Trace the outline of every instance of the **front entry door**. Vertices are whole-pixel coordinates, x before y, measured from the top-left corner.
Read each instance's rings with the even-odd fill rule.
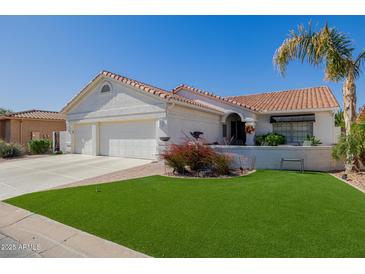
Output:
[[[231,137],[234,137],[233,142],[234,145],[245,145],[246,141],[245,124],[244,122],[238,121],[231,121]]]

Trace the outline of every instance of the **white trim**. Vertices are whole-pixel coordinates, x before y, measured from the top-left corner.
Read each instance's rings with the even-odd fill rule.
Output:
[[[301,113],[314,112],[331,111],[337,112],[340,108],[338,107],[334,108],[308,108],[304,109],[288,110],[269,111],[263,111],[259,113],[262,114],[281,114],[292,113],[296,113],[300,114]]]
[[[88,93],[92,91],[94,87],[98,86],[103,78],[106,82],[113,82],[122,86],[130,88],[144,95],[146,95],[159,100],[163,102],[173,103],[184,106],[194,109],[199,109],[199,110],[218,114],[222,114],[223,112],[216,110],[211,109],[207,107],[195,105],[190,103],[178,101],[178,100],[173,98],[169,99],[162,98],[161,96],[150,93],[140,89],[117,80],[109,77],[102,74],[100,74],[95,78],[80,92],[76,96],[72,98],[66,106],[62,109],[62,113],[68,113],[80,103],[84,97],[88,95]],[[99,93],[104,94],[99,91]],[[106,95],[110,93],[105,93]]]
[[[126,87],[138,92],[144,95],[157,99],[162,102],[166,102],[167,100],[157,95],[152,94],[135,87],[109,77],[102,74],[100,74],[95,78],[90,82],[90,83],[86,85],[81,92],[80,92],[70,100],[68,104],[70,104],[68,107],[67,105],[62,109],[62,113],[66,113],[67,114],[69,112],[79,104],[83,99],[86,96],[92,91],[93,91],[93,88],[97,88],[100,83],[100,81],[105,80],[103,81],[108,82],[111,84],[112,82],[123,87]],[[110,94],[108,93],[101,93],[100,90],[96,90],[101,94]]]
[[[177,100],[173,100],[173,102],[169,102],[169,104],[181,105],[181,106],[194,109],[201,111],[203,111],[220,115],[222,115],[225,113],[220,111],[211,109],[207,107],[207,108],[202,107],[198,106],[188,103],[182,102]]]
[[[223,115],[221,119],[221,123],[226,123],[226,119],[227,119],[229,115],[234,114],[236,114],[240,116],[242,122],[249,122],[254,123],[258,120],[256,120],[250,117],[245,117],[242,113],[234,111],[230,111],[228,112],[227,112]]]
[[[260,112],[256,110],[253,110],[251,109],[235,103],[227,101],[221,98],[226,98],[224,97],[220,98],[216,98],[215,96],[207,94],[202,93],[198,91],[184,87],[181,87],[180,89],[176,91],[176,95],[177,94],[182,91],[186,91],[194,93],[199,95],[203,97],[203,98],[206,97],[214,101],[220,102],[221,103],[225,105],[236,107],[243,109],[248,112],[250,112],[254,114],[259,114]],[[218,96],[217,94],[216,96]],[[204,101],[203,99],[202,101]],[[232,101],[234,101],[233,99]]]
[[[121,116],[121,115],[105,117],[96,117],[71,120],[72,119],[68,119],[69,122],[76,123],[80,124],[81,123],[83,124],[86,123],[105,122],[122,121],[145,120],[158,119],[167,117],[166,116],[166,112],[157,112],[155,113],[144,113],[128,115]]]
[[[75,95],[72,99],[68,101],[61,111],[61,113],[63,113],[67,114],[71,109],[75,107],[80,103],[82,98],[93,88],[96,87],[99,82],[99,80],[103,78],[104,77],[100,74],[97,76],[88,83],[87,85],[82,88],[80,92]]]

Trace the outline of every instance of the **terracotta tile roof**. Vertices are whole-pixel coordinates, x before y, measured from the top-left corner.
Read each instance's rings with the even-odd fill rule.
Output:
[[[88,87],[99,77],[108,77],[139,89],[169,101],[175,101],[190,104],[205,109],[209,109],[218,112],[222,112],[202,102],[187,98],[178,94],[182,90],[189,90],[215,100],[245,108],[256,112],[281,111],[326,108],[335,108],[340,107],[330,88],[326,86],[283,91],[271,92],[259,94],[238,96],[226,97],[219,96],[203,90],[183,84],[175,88],[170,92],[163,89],[129,78],[105,70],[101,72],[80,91],[60,112],[66,112],[72,104],[78,100],[86,92]]]
[[[12,113],[10,114],[4,115],[4,118],[12,118],[17,119],[15,118],[24,119],[37,119],[56,120],[65,120],[65,115],[61,113],[52,111],[37,110],[33,109],[34,110],[30,110]]]
[[[104,70],[95,77],[89,84],[85,86],[85,88],[74,97],[60,112],[63,112],[76,100],[82,95],[86,88],[94,82],[98,77],[102,76],[114,79],[123,83],[139,89],[162,98],[168,101],[173,101],[185,103],[193,105],[201,108],[208,109],[218,112],[220,111],[189,99],[172,93],[162,89],[142,82],[129,78]]]
[[[237,105],[254,111],[257,110],[251,107],[251,106],[246,104],[242,102],[235,101],[228,97],[224,97],[216,95],[213,93],[206,91],[184,84],[178,86],[171,91],[173,94],[177,94],[179,91],[183,90],[187,90],[195,92],[207,97],[220,101],[224,101],[226,103]]]
[[[249,105],[254,109],[260,111],[279,111],[298,110],[309,109],[332,108],[340,107],[330,88],[326,86],[322,86],[318,87],[300,89],[281,91],[258,94],[238,96],[228,97],[227,98],[243,104]]]

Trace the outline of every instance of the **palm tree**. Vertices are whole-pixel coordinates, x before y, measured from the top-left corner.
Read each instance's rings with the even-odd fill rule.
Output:
[[[303,64],[306,61],[311,64],[316,66],[320,65],[324,65],[325,71],[325,80],[329,80],[335,82],[344,81],[343,88],[344,114],[345,127],[346,135],[350,134],[351,128],[356,119],[356,86],[355,81],[360,75],[362,66],[365,59],[365,49],[355,58],[353,57],[354,50],[352,43],[348,36],[338,31],[334,28],[329,28],[327,24],[318,31],[312,29],[311,22],[306,29],[303,25],[299,25],[297,30],[291,30],[288,38],[284,40],[282,44],[276,51],[273,60],[275,65],[282,75],[284,75],[289,62],[296,59],[300,60]],[[354,170],[354,157],[349,149],[346,158],[346,172],[350,172]]]
[[[340,110],[336,113],[335,113],[334,119],[335,117],[335,125],[336,127],[340,127],[341,129],[341,134],[345,128],[344,114],[342,110]]]

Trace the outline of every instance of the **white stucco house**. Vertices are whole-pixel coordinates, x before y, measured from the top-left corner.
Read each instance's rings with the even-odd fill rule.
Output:
[[[231,97],[223,97],[185,85],[181,85],[170,91],[165,90],[125,77],[106,71],[102,71],[65,106],[62,111],[67,115],[67,130],[71,136],[69,146],[72,153],[154,159],[158,157],[159,151],[164,144],[165,137],[169,137],[169,143],[180,143],[194,132],[201,132],[206,143],[213,144],[228,144],[242,146],[255,146],[255,136],[272,132],[276,132],[285,135],[288,145],[301,145],[307,135],[313,135],[320,139],[323,145],[330,145],[335,144],[340,130],[335,127],[334,114],[339,110],[339,105],[330,88],[326,87],[309,88]]]

